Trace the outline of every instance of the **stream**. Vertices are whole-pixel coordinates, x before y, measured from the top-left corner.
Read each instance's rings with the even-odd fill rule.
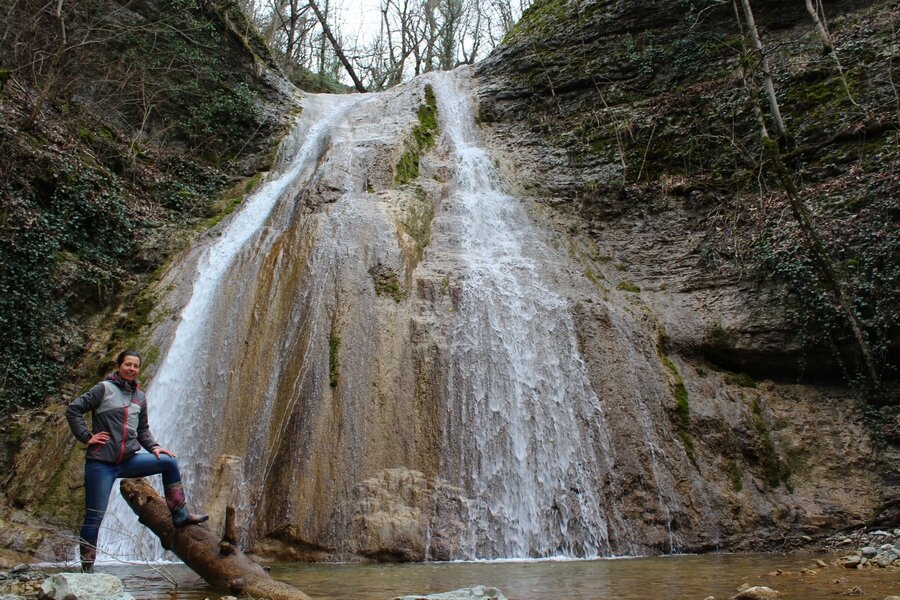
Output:
[[[819,554],[706,554],[622,559],[425,563],[389,564],[272,564],[271,575],[301,589],[316,600],[386,600],[406,594],[429,594],[482,585],[499,588],[509,600],[546,600],[553,597],[571,600],[702,600],[710,595],[718,599],[732,598],[741,584],[765,585],[782,592],[787,600],[835,600],[850,597],[883,600],[887,595],[900,594],[900,572],[880,569],[852,570],[829,564],[836,557]],[[177,589],[159,572],[145,566],[102,566],[97,569],[123,578],[127,589],[139,600],[175,599],[180,600],[215,600],[224,595],[208,586],[182,564],[155,566],[177,581]],[[816,566],[817,558],[830,565],[824,569]],[[863,594],[847,594],[858,586]],[[785,573],[776,576],[778,568]]]

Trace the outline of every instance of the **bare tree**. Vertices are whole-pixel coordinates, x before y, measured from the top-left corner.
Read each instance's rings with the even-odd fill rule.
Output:
[[[827,28],[827,24],[824,13],[824,9],[821,5],[820,0],[816,0],[814,5],[813,0],[805,0],[807,11],[810,15],[816,27],[817,32],[823,45],[823,49],[824,53],[831,56],[835,62],[836,67],[848,98],[854,106],[858,106],[853,97],[846,77],[832,40]]]
[[[778,131],[779,136],[786,137],[786,129],[782,118],[778,101],[776,95],[769,62],[757,28],[749,0],[740,0],[743,8],[744,19],[746,24],[747,33],[752,41],[758,55],[759,62],[770,107],[772,118]]]
[[[352,65],[346,56],[338,41],[332,32],[325,15],[323,14],[314,0],[309,0],[309,5],[313,10],[317,17],[325,35],[331,44],[333,49],[359,92],[365,93],[366,89],[357,75]]]
[[[461,64],[474,62],[499,43],[531,0],[491,0],[486,3],[473,0],[380,0],[378,35],[348,44],[342,37],[339,24],[333,13],[340,8],[340,0],[241,0],[242,6],[250,13],[265,39],[282,58],[284,67],[289,71],[298,67],[328,78],[342,68],[358,88],[377,90],[393,86],[408,78],[436,69],[451,69]]]
[[[862,323],[847,291],[843,276],[828,254],[812,215],[786,165],[777,142],[772,139],[765,124],[756,89],[749,77],[744,77],[744,82],[759,123],[763,148],[787,197],[789,206],[816,267],[819,279],[843,314],[854,336],[866,376],[875,391],[881,389],[881,382],[872,352],[865,335]],[[733,0],[735,14],[744,34],[752,40],[760,63],[773,116],[782,136],[787,134],[782,121],[767,61],[763,62],[765,51],[756,29],[749,0],[740,0],[743,10],[743,21],[737,5],[737,0]],[[745,42],[744,49],[745,56],[749,54]]]

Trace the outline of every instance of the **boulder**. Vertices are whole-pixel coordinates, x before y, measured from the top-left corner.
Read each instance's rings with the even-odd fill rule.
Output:
[[[877,556],[872,561],[880,567],[885,568],[891,566],[896,558],[895,555],[885,553]]]
[[[844,566],[848,568],[856,568],[862,563],[863,559],[861,556],[855,555],[850,555],[842,558],[840,563]]]
[[[866,546],[860,550],[863,556],[868,559],[874,558],[878,553],[878,549],[872,546]]]
[[[735,600],[772,600],[781,597],[781,593],[765,586],[754,586],[742,591],[732,598]]]
[[[491,587],[479,586],[471,588],[464,588],[452,591],[424,596],[417,595],[397,597],[392,600],[507,600],[500,590]]]
[[[60,573],[47,578],[40,587],[39,597],[46,600],[135,600],[130,593],[124,591],[124,586],[121,580],[113,575],[105,574]]]

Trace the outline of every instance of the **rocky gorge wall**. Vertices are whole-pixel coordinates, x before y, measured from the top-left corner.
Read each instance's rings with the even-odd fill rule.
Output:
[[[863,425],[873,411],[857,401],[853,391],[831,385],[849,362],[831,339],[809,334],[816,318],[803,311],[799,278],[778,278],[785,265],[756,258],[772,228],[791,229],[782,200],[760,161],[753,158],[760,132],[739,73],[742,47],[732,5],[708,2],[588,2],[535,2],[500,50],[478,66],[480,121],[495,156],[501,156],[516,192],[539,203],[537,211],[555,223],[562,245],[596,284],[607,306],[583,308],[579,328],[596,386],[624,376],[612,366],[627,360],[591,351],[611,347],[609,332],[598,326],[612,298],[624,299],[652,325],[643,334],[649,355],[654,347],[669,376],[671,399],[659,394],[660,411],[672,420],[672,441],[686,452],[677,481],[702,480],[714,489],[715,500],[705,509],[675,510],[689,525],[695,546],[717,546],[716,536],[742,547],[788,531],[811,533],[868,519],[865,515],[897,493],[896,389],[874,428]],[[889,303],[896,297],[896,273],[888,259],[896,242],[894,209],[897,117],[890,92],[897,65],[887,60],[895,11],[887,3],[847,2],[823,3],[855,96],[852,103],[840,89],[832,57],[824,54],[801,3],[752,3],[766,43],[792,141],[798,179],[838,260],[866,260],[862,236],[882,237],[874,269],[889,273],[884,282],[895,289],[872,302]],[[882,367],[888,375],[896,368],[896,325],[870,332],[885,339]],[[829,455],[840,463],[851,454],[854,468],[820,469]],[[634,404],[606,385],[610,400],[633,412]],[[882,435],[879,453],[871,445],[866,430]],[[863,282],[857,291],[866,304],[870,287]],[[719,524],[717,532],[704,531],[703,522]],[[627,504],[646,507],[646,500],[632,499]],[[717,516],[707,521],[696,516],[705,512]]]
[[[560,23],[529,37],[528,27],[538,27],[541,3],[505,47],[475,73],[456,75],[461,93],[477,96],[469,122],[495,171],[482,182],[509,195],[521,253],[528,260],[505,271],[523,270],[554,298],[574,334],[574,346],[553,346],[573,379],[585,376],[585,390],[564,392],[558,407],[527,403],[548,395],[547,378],[477,369],[510,355],[504,329],[471,334],[481,345],[472,360],[460,362],[474,281],[466,256],[458,145],[448,131],[445,97],[433,78],[348,103],[329,125],[251,246],[228,268],[207,312],[212,326],[199,334],[188,395],[193,407],[156,434],[183,458],[194,495],[220,525],[225,504],[237,505],[243,542],[261,555],[308,560],[417,560],[508,556],[490,526],[472,529],[488,511],[500,514],[520,489],[481,488],[471,464],[511,469],[529,461],[543,440],[528,438],[526,455],[487,456],[503,447],[473,444],[479,426],[496,415],[472,420],[478,403],[492,400],[464,387],[478,374],[487,386],[522,377],[518,400],[541,414],[541,427],[574,410],[564,435],[579,440],[579,456],[557,477],[568,485],[536,507],[536,517],[553,529],[591,522],[591,509],[601,514],[605,531],[577,531],[571,538],[603,540],[593,549],[542,545],[550,534],[516,548],[517,555],[536,556],[567,552],[575,556],[778,547],[868,520],[891,493],[877,468],[875,444],[853,392],[832,382],[798,383],[795,357],[807,355],[776,289],[744,275],[732,252],[716,263],[703,260],[724,211],[715,211],[733,173],[707,172],[680,154],[692,141],[659,147],[641,135],[664,141],[684,133],[663,124],[669,112],[651,111],[658,124],[642,128],[642,110],[664,100],[668,108],[697,95],[697,87],[671,91],[666,81],[628,79],[656,55],[633,44],[624,59],[610,48],[572,53],[570,42],[603,44],[681,23],[680,3],[573,3],[578,9],[594,7],[583,36]],[[72,527],[79,517],[78,499],[63,500],[79,484],[79,457],[56,410],[48,410],[28,427],[45,430],[17,459],[7,495],[22,508],[41,506]],[[166,356],[193,291],[196,268],[236,219],[233,215],[204,236],[171,267],[152,292],[156,301],[142,340]],[[309,95],[294,139],[282,145],[281,173],[334,100]],[[160,405],[184,401],[176,394],[161,396],[160,362],[148,368],[150,397]],[[41,543],[3,542],[44,556],[65,543],[51,530]],[[547,320],[551,344],[563,342],[570,327]],[[495,438],[501,443],[513,425],[500,419]],[[573,59],[586,56],[606,61],[590,69]],[[526,431],[541,431],[525,414]]]

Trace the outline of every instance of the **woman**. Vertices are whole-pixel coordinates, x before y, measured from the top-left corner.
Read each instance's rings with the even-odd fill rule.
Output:
[[[136,478],[162,473],[166,501],[176,527],[202,523],[208,519],[207,515],[190,514],[187,510],[178,465],[174,453],[161,447],[154,439],[149,429],[146,399],[136,379],[140,371],[141,356],[133,350],[127,350],[118,355],[115,373],[69,404],[66,415],[71,431],[80,442],[87,444],[85,467],[85,517],[81,532],[80,554],[83,572],[92,572],[96,553],[96,544],[100,525],[107,507],[112,486],[117,478]],[[84,414],[92,412],[92,433],[85,425]],[[138,453],[142,446],[149,453]]]

